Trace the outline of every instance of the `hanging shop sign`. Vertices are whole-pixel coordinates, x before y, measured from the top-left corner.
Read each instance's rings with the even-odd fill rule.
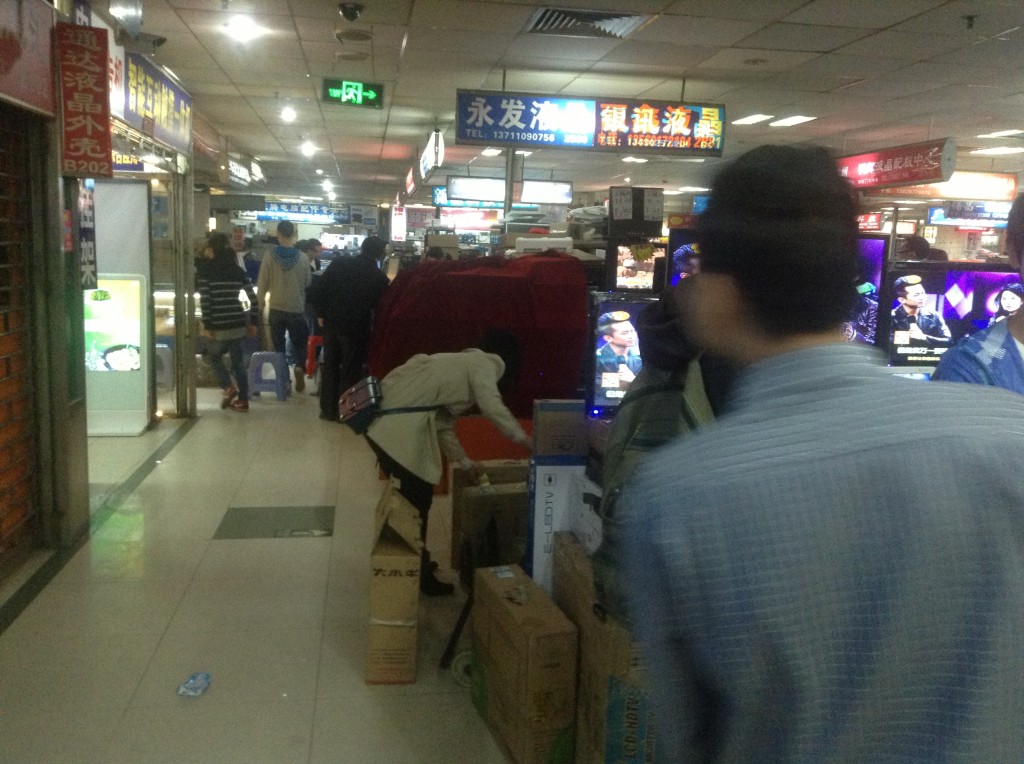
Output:
[[[879,189],[871,195],[953,200],[958,199],[982,201],[1012,201],[1016,197],[1018,185],[1016,173],[998,173],[955,171],[946,182],[897,188]]]
[[[504,206],[502,201],[485,201],[465,199],[449,199],[447,193],[447,187],[443,185],[436,185],[431,187],[432,193],[432,203],[435,207],[485,209],[500,209]],[[513,202],[512,208],[519,210],[538,210],[538,205],[518,202]]]
[[[291,203],[266,201],[264,210],[256,213],[256,220],[266,221],[289,220],[295,222],[300,222],[330,224],[347,224],[349,220],[349,212],[347,206],[337,206],[303,203]]]
[[[906,186],[947,181],[953,173],[956,162],[956,143],[951,137],[926,142],[882,149],[872,152],[841,157],[836,160],[840,172],[856,189],[872,189],[890,186]]]
[[[190,153],[192,130],[192,101],[190,96],[158,68],[141,55],[129,52],[126,59],[127,71],[127,94],[124,121],[137,130],[186,155]]]
[[[116,43],[114,30],[98,17],[90,14],[88,21],[83,25],[106,29],[108,36],[108,62],[107,66],[110,109],[111,116],[123,121],[126,96],[126,66],[125,59],[126,53],[124,47]]]
[[[857,216],[858,229],[861,231],[880,231],[882,223],[881,213],[866,213]]]
[[[322,100],[347,105],[368,108],[381,109],[384,95],[384,84],[354,81],[329,79],[325,78],[322,85]]]
[[[407,236],[407,222],[404,207],[397,204],[391,207],[391,215],[390,228],[392,241],[405,241]]]
[[[56,111],[56,98],[51,70],[53,55],[51,36],[54,24],[55,11],[53,5],[40,0],[23,0],[19,2],[0,2],[0,100],[6,100],[52,117]]]
[[[415,179],[414,168],[410,167],[405,180],[405,189],[407,196],[411,196],[417,188]]]
[[[107,33],[104,29],[60,23],[56,26],[57,59],[59,74],[61,113],[61,147],[60,170],[64,177],[112,177],[113,173],[107,70]]]
[[[227,165],[228,169],[228,180],[238,185],[247,186],[252,182],[252,179],[249,166],[242,161],[229,157]]]
[[[441,131],[435,129],[431,134],[421,155],[419,161],[419,171],[421,180],[426,181],[433,169],[441,167],[444,160],[444,141]]]
[[[145,168],[141,156],[133,152],[123,152],[113,149],[112,154],[113,168],[115,172],[143,172]]]
[[[464,91],[457,92],[456,142],[462,144],[489,145],[516,145],[626,151],[654,151],[677,155],[721,156],[724,144],[725,108],[718,104],[688,104],[679,102],[597,98],[561,98],[528,94]]]

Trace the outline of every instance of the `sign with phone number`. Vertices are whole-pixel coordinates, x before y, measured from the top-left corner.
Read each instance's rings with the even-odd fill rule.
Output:
[[[627,151],[654,151],[719,157],[723,150],[725,115],[724,106],[712,104],[683,104],[677,102],[596,98],[564,98],[523,94],[465,91],[457,91],[457,143],[463,144],[553,147]]]

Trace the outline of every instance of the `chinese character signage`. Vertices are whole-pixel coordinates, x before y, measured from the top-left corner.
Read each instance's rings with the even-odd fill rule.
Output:
[[[60,170],[62,175],[68,177],[113,177],[107,68],[107,31],[102,29],[58,23],[56,27],[57,55],[59,70],[59,90],[62,119],[62,132]]]
[[[383,84],[354,81],[328,79],[324,78],[322,88],[322,100],[348,105],[370,108],[381,109],[383,100],[384,88]]]
[[[1011,201],[1016,198],[1018,185],[1016,173],[1002,173],[955,171],[945,182],[888,189],[879,189],[871,191],[873,195],[935,199],[956,199],[1002,201]]]
[[[948,181],[953,172],[956,161],[956,145],[952,137],[927,142],[883,149],[873,152],[841,157],[836,161],[841,174],[857,189],[867,189],[891,186],[905,186]]]
[[[266,201],[264,210],[257,213],[257,220],[290,220],[294,222],[300,222],[334,224],[346,224],[350,221],[348,206],[337,207],[321,204],[275,202]]]
[[[668,153],[719,156],[723,149],[725,115],[723,106],[629,99],[565,98],[506,93],[457,91],[457,142],[464,144],[497,145],[506,144],[545,147],[587,148],[623,151],[655,150]]]
[[[126,123],[143,133],[184,154],[190,153],[192,129],[192,98],[159,69],[139,54],[129,52],[126,59],[127,73],[127,99],[124,118]]]

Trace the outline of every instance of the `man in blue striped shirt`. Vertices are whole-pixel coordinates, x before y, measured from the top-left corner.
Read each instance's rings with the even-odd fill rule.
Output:
[[[890,374],[872,348],[842,343],[841,325],[855,296],[857,234],[854,197],[822,149],[764,146],[739,158],[718,176],[698,227],[702,264],[681,305],[699,343],[743,366],[725,414],[708,426],[652,455],[626,489],[626,555],[635,629],[647,659],[658,729],[659,762],[982,762],[1024,762],[1024,398],[996,388],[911,381]]]

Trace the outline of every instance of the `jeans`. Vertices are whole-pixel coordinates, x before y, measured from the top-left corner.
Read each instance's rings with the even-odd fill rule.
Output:
[[[247,372],[243,363],[243,357],[242,338],[224,340],[208,339],[206,354],[222,389],[227,389],[232,386],[232,375],[234,379],[234,384],[238,391],[238,400],[243,401],[248,401],[248,381]],[[225,367],[223,357],[225,353],[229,353],[231,372]]]
[[[290,360],[291,365],[304,369],[308,335],[308,328],[304,313],[293,313],[273,309],[269,310],[269,323],[272,343],[275,352],[287,353],[285,336],[286,331],[290,340],[292,356]]]

